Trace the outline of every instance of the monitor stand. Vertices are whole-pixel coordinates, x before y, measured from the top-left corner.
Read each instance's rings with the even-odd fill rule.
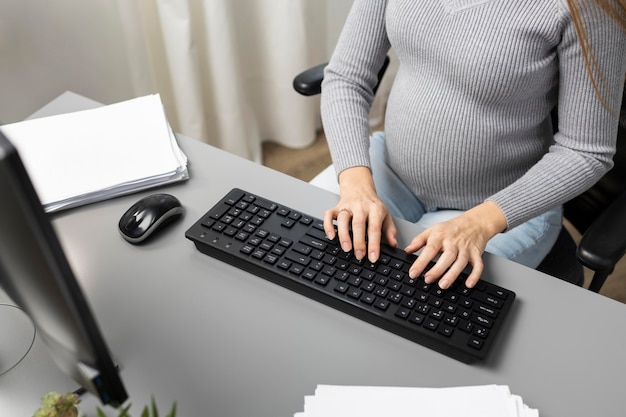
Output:
[[[15,368],[26,356],[32,347],[36,333],[34,324],[28,315],[20,308],[10,302],[6,302],[0,297],[0,329],[2,329],[2,336],[0,339],[0,377]]]

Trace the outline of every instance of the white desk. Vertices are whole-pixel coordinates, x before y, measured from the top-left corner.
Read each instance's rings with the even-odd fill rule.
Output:
[[[465,365],[199,253],[183,233],[220,198],[235,185],[319,217],[337,201],[335,195],[188,138],[180,137],[180,144],[190,159],[191,181],[161,190],[176,195],[187,209],[184,219],[149,244],[133,247],[120,237],[116,227],[120,215],[145,192],[57,214],[54,222],[70,260],[90,301],[111,349],[123,368],[122,375],[137,412],[154,394],[163,413],[177,400],[179,416],[253,417],[288,416],[302,409],[304,395],[312,393],[317,383],[362,385],[439,386],[506,384],[544,417],[624,416],[623,398],[626,370],[626,306],[622,304],[494,256],[486,255],[485,278],[517,292],[517,298],[506,328],[485,364]],[[0,416],[29,416],[37,408],[40,397],[49,390],[69,390],[76,386],[56,370],[44,348],[38,342],[23,364],[0,379]],[[83,103],[75,97],[65,97],[45,109],[66,112]],[[418,228],[405,222],[399,222],[401,244],[406,243]],[[93,406],[93,396],[85,401]]]

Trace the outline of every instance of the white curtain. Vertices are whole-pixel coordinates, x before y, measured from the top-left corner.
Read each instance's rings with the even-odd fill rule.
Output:
[[[299,96],[292,88],[293,77],[304,69],[325,61],[330,56],[327,23],[327,11],[322,2],[306,0],[118,0],[128,59],[136,91],[160,91],[169,120],[175,130],[252,160],[261,161],[261,141],[269,139],[293,148],[301,148],[312,144],[319,124],[319,99]]]
[[[21,120],[61,93],[69,90],[105,103],[112,103],[155,92],[160,92],[170,123],[175,130],[255,161],[261,161],[261,141],[272,140],[292,148],[303,148],[312,142],[319,127],[319,97],[302,97],[292,89],[292,78],[304,69],[327,61],[330,57],[353,0],[32,0],[0,0],[0,88],[0,124]],[[381,122],[387,88],[382,85],[372,115],[374,125]]]

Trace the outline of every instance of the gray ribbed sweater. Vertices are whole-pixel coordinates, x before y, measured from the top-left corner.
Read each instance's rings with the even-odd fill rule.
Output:
[[[626,67],[626,36],[601,12],[595,9],[584,12],[593,52],[612,93],[606,97],[615,114],[611,114],[600,104],[587,75],[571,17],[564,0],[356,0],[325,73],[321,107],[324,126],[337,172],[353,166],[369,166],[369,131],[368,116],[376,73],[391,46],[401,62],[389,99],[385,119],[386,143],[390,164],[417,196],[428,206],[467,209],[489,199],[497,203],[504,213],[511,228],[579,194],[599,179],[612,165],[620,102]],[[559,101],[559,133],[553,135],[549,111]]]

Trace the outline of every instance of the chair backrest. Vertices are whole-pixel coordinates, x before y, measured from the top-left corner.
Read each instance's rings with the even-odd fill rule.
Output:
[[[617,144],[617,151],[614,157],[614,167],[607,173],[593,186],[582,194],[568,202],[564,206],[564,215],[579,232],[583,233],[600,214],[620,195],[626,191],[626,126],[620,124],[618,129]],[[622,102],[622,111],[626,111],[626,94]]]

